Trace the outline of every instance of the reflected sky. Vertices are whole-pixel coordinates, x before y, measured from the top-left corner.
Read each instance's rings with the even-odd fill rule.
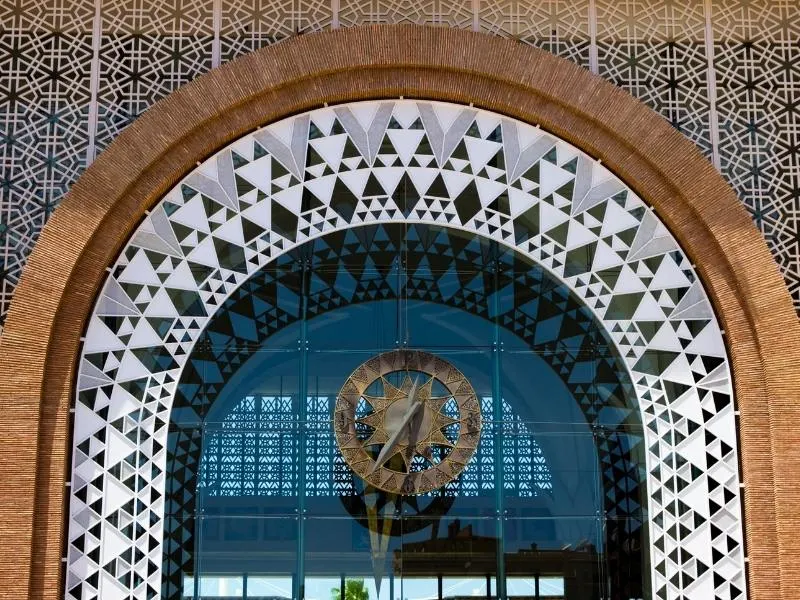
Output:
[[[244,596],[245,577],[215,577],[209,576],[200,578],[199,593],[201,598],[292,598],[292,579],[288,577],[247,576],[247,596]],[[368,600],[435,600],[439,598],[439,578],[391,578],[379,594],[373,582],[367,578],[354,580],[367,592]],[[493,597],[496,593],[496,581],[494,577],[443,577],[441,583],[441,598],[466,597],[482,598]],[[307,577],[305,581],[305,600],[334,600],[339,597],[336,593],[341,589],[341,578],[323,577]],[[506,590],[508,598],[535,596],[537,578],[508,577]],[[540,598],[564,596],[564,579],[555,577],[540,577],[538,582]],[[187,576],[184,581],[184,596],[191,597],[194,592],[195,579]]]

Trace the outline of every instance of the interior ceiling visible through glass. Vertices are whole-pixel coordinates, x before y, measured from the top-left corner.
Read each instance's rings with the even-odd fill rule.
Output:
[[[596,160],[538,128],[470,106],[404,100],[359,103],[315,110],[265,127],[231,144],[194,170],[149,213],[111,270],[86,331],[77,386],[66,597],[145,598],[186,594],[213,597],[340,597],[453,597],[466,595],[600,597],[608,592],[675,599],[683,595],[743,597],[744,589],[735,424],[729,372],[721,331],[691,263],[652,210]],[[573,565],[572,571],[546,562],[555,555]]]

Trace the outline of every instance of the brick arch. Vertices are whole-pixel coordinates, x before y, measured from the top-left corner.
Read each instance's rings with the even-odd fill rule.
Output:
[[[148,209],[199,160],[257,126],[322,104],[402,95],[474,104],[540,126],[599,158],[655,209],[696,265],[727,335],[741,419],[740,436],[752,598],[789,597],[800,576],[800,566],[793,559],[792,526],[799,509],[792,484],[800,473],[800,458],[792,450],[800,382],[800,334],[789,296],[766,247],[730,189],[692,145],[634,98],[567,62],[511,42],[460,31],[403,26],[367,28],[308,36],[248,56],[193,82],[160,103],[127,129],[83,176],[45,228],[15,296],[0,347],[4,377],[0,393],[8,408],[0,417],[0,465],[6,474],[1,503],[5,532],[16,542],[3,551],[4,597],[57,597],[63,536],[62,522],[70,402],[80,338],[106,269]]]
[[[88,323],[78,375],[74,419],[66,598],[76,600],[96,589],[103,598],[133,591],[134,597],[150,597],[158,591],[158,566],[163,555],[159,533],[166,516],[159,503],[147,505],[165,491],[163,452],[177,379],[189,352],[223,302],[246,280],[307,240],[369,224],[428,224],[455,228],[490,240],[533,262],[566,287],[594,315],[629,372],[644,433],[652,590],[657,597],[676,598],[682,593],[743,598],[744,573],[736,430],[728,361],[720,329],[694,267],[651,208],[598,161],[542,129],[492,112],[454,103],[386,99],[320,108],[272,123],[224,147],[189,173],[149,212],[111,268]],[[123,558],[140,548],[142,536],[130,537],[131,505],[147,507],[134,512],[142,532],[153,538],[143,552],[148,558],[133,565]],[[603,401],[586,406],[586,419],[593,423]]]

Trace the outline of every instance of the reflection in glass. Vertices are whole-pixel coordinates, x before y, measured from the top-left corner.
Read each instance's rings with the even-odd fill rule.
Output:
[[[401,597],[410,600],[426,600],[439,598],[439,578],[404,577],[402,581]]]
[[[479,598],[494,597],[496,593],[495,588],[495,577],[473,577],[466,576],[462,577],[444,577],[442,580],[442,598],[455,598],[462,597]]]
[[[250,599],[269,598],[286,598],[291,597],[292,589],[292,579],[289,577],[278,577],[246,576],[247,592],[246,598]]]
[[[346,579],[343,586],[340,577],[313,577],[305,576],[305,600],[329,600],[341,598],[343,592],[346,599],[349,591],[350,597],[368,596],[369,592],[364,586],[364,580]]]
[[[538,582],[539,595],[543,598],[559,598],[564,596],[565,590],[564,579],[557,577],[543,577],[538,579],[537,584]]]
[[[643,435],[626,367],[587,307],[542,268],[487,240],[443,227],[397,224],[361,227],[308,241],[256,274],[226,300],[196,344],[179,381],[170,423],[166,463],[165,532],[162,592],[163,598],[368,598],[374,600],[446,598],[567,598],[571,600],[648,597]],[[405,348],[427,352],[462,372],[476,393],[482,419],[478,447],[461,472],[427,493],[410,495],[405,490],[386,491],[353,471],[333,427],[335,407],[345,381],[365,363],[385,352]],[[354,407],[358,443],[366,444],[385,423],[368,423],[385,397],[394,394],[405,412],[412,408],[410,386],[416,371],[408,369],[364,392],[368,397]],[[459,437],[464,422],[443,420],[439,431],[448,444]],[[454,450],[441,441],[441,448],[432,450],[425,468],[437,468]],[[440,414],[456,420],[458,410],[443,403]],[[372,451],[377,458],[389,442],[377,440]],[[404,411],[397,420],[405,426],[412,421]],[[404,473],[419,472],[413,461]]]
[[[527,598],[536,597],[537,581],[535,577],[506,576],[506,592],[508,598]]]

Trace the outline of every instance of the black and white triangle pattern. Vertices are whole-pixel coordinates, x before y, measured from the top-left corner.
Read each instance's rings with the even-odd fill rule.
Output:
[[[502,243],[536,261],[571,288],[594,312],[625,359],[635,386],[647,439],[650,558],[654,598],[741,598],[745,597],[735,417],[729,369],[722,336],[707,297],[690,262],[655,214],[623,183],[599,163],[567,143],[535,127],[485,111],[453,104],[401,100],[356,103],[317,110],[281,121],[241,138],[196,168],[155,207],[135,233],[109,275],[91,317],[82,351],[75,410],[66,596],[71,599],[158,598],[161,584],[167,428],[177,381],[194,344],[221,303],[248,278],[280,254],[322,234],[367,223],[412,222],[436,224],[469,231]]]

